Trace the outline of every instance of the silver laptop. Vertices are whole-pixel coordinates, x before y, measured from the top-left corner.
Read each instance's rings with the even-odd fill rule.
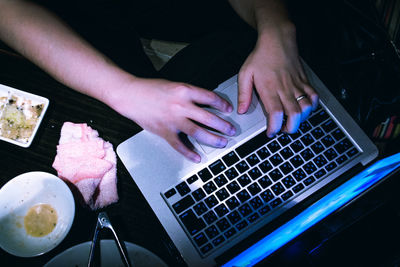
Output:
[[[320,96],[319,109],[312,113],[308,119],[302,123],[298,132],[291,135],[281,133],[271,139],[266,137],[266,116],[262,106],[254,93],[250,109],[245,115],[236,114],[238,82],[235,76],[221,84],[214,91],[229,101],[235,108],[231,114],[216,113],[236,126],[237,132],[235,136],[230,138],[227,146],[223,149],[216,149],[192,140],[193,145],[202,158],[201,163],[193,163],[171,148],[166,141],[148,131],[143,131],[120,144],[117,149],[117,153],[185,261],[190,266],[212,266],[221,264],[216,259],[293,207],[344,173],[357,165],[366,165],[378,155],[378,150],[310,68],[304,62],[304,68],[310,82]]]

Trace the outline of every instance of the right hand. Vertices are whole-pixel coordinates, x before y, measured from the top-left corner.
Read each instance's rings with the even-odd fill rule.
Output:
[[[231,136],[235,135],[236,130],[232,124],[224,120],[212,113],[198,106],[205,105],[223,112],[232,112],[232,105],[214,92],[187,84],[158,79],[150,79],[134,78],[129,82],[111,92],[113,99],[110,106],[124,116],[134,121],[144,129],[158,135],[163,138],[176,150],[194,162],[200,162],[200,155],[185,145],[178,136],[181,132],[196,139],[200,142],[218,148],[225,147],[228,141],[225,137],[213,133],[200,126],[199,124],[209,127],[225,135]]]

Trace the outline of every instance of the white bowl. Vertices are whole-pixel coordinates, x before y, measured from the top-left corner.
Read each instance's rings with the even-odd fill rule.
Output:
[[[45,253],[56,247],[67,235],[73,223],[75,212],[75,202],[72,194],[66,183],[56,176],[49,173],[41,172],[29,172],[18,176],[6,183],[0,190],[0,247],[9,253],[21,257],[28,257],[37,256]],[[56,210],[57,216],[57,223],[54,229],[48,234],[41,237],[37,237],[27,234],[24,225],[24,218],[30,208],[39,204],[48,204]]]

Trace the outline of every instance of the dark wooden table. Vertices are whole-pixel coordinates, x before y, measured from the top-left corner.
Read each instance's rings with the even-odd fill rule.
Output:
[[[24,148],[1,141],[0,146],[0,187],[16,176],[26,172],[35,171],[42,171],[57,175],[56,171],[51,167],[55,156],[61,128],[64,122],[85,123],[97,130],[102,138],[112,143],[115,148],[122,142],[141,130],[139,126],[120,115],[99,101],[76,92],[60,84],[28,61],[17,55],[0,50],[0,83],[9,86],[48,98],[50,102],[48,109],[30,148]],[[107,212],[112,223],[122,239],[146,248],[156,254],[170,266],[180,266],[179,260],[175,258],[176,252],[170,240],[120,160],[118,159],[117,166],[119,202],[108,207]],[[22,258],[13,256],[0,249],[0,266],[41,266],[60,253],[75,245],[91,240],[96,222],[96,214],[90,210],[82,207],[78,202],[75,202],[76,214],[71,230],[65,239],[53,250],[41,256],[29,258]],[[106,234],[102,238],[112,238]]]

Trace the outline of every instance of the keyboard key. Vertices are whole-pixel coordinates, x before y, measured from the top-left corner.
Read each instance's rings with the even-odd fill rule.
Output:
[[[211,164],[210,165],[209,167],[214,176],[218,174],[226,169],[225,165],[223,164],[221,160],[218,160],[213,163]]]
[[[349,148],[353,147],[353,145],[349,139],[346,138],[344,139],[337,144],[335,145],[334,146],[337,152],[341,154],[348,150]]]
[[[258,197],[255,197],[249,201],[250,204],[253,209],[256,210],[263,205],[263,203],[261,199],[259,198],[261,197],[256,196]]]
[[[289,173],[293,170],[293,168],[290,164],[289,162],[286,162],[282,164],[279,167],[279,168],[284,175],[288,174]]]
[[[306,163],[303,167],[303,168],[307,174],[311,174],[317,170],[317,167],[311,162]]]
[[[331,119],[328,120],[321,125],[325,132],[329,133],[332,130],[337,127],[336,123]]]
[[[226,166],[230,167],[231,166],[240,160],[239,159],[239,158],[234,151],[232,151],[230,152],[224,156],[223,155],[222,159],[226,165]]]
[[[233,166],[232,168],[231,168],[226,171],[225,172],[225,176],[230,180],[232,180],[238,176],[239,174]]]
[[[337,141],[341,140],[345,135],[340,128],[335,129],[331,134],[332,134],[332,135],[335,139]]]
[[[202,214],[208,210],[208,209],[203,202],[200,202],[195,205],[193,207],[194,210],[198,216],[202,215]]]
[[[199,179],[197,175],[195,175],[191,176],[191,177],[187,179],[187,183],[190,184],[191,184],[198,180]]]
[[[257,151],[257,154],[261,160],[263,160],[267,158],[270,154],[267,148],[265,147],[263,147]]]
[[[288,191],[283,194],[282,194],[281,198],[285,201],[294,195],[293,194],[290,190]]]
[[[239,221],[240,221],[242,217],[241,216],[238,212],[239,211],[234,211],[230,213],[227,217],[232,224],[234,224]]]
[[[280,152],[279,152],[282,157],[286,160],[293,156],[294,154],[290,148],[288,147],[283,148]]]
[[[307,146],[313,143],[314,141],[313,137],[309,134],[307,134],[303,136],[302,135],[301,140],[305,146]]]
[[[237,170],[241,173],[242,173],[248,170],[249,168],[248,164],[243,160],[244,161],[242,161],[235,165]]]
[[[285,191],[285,189],[279,181],[278,183],[274,184],[271,188],[272,190],[275,194],[276,195],[278,196],[279,195]]]
[[[348,158],[346,155],[343,155],[339,157],[336,159],[337,164],[340,165],[344,163]]]
[[[330,161],[331,161],[337,157],[337,153],[336,152],[333,148],[329,148],[328,150],[324,152],[325,157]]]
[[[213,245],[216,247],[220,244],[225,241],[225,238],[221,235],[219,236],[212,241]]]
[[[250,185],[251,180],[249,176],[246,174],[243,175],[237,179],[237,180],[242,187],[244,187],[248,185],[249,183]]]
[[[192,194],[195,200],[198,201],[199,201],[205,197],[206,195],[202,189],[200,188],[196,190],[192,193]]]
[[[211,181],[207,183],[203,186],[204,191],[208,194],[210,194],[216,190],[217,188],[213,182],[214,181]]]
[[[227,239],[233,236],[236,232],[237,231],[233,228],[231,228],[224,233],[224,234]]]
[[[253,196],[257,194],[261,191],[261,189],[257,183],[255,181],[254,183],[248,186],[247,189],[250,193]]]
[[[258,213],[254,213],[250,215],[247,219],[250,223],[252,223],[256,221],[258,218],[259,220],[260,215],[259,217]]]
[[[256,167],[255,167],[248,172],[248,173],[253,180],[257,179],[258,178],[262,175],[261,171]]]
[[[275,153],[276,152],[281,148],[278,142],[276,141],[272,141],[272,142],[267,145],[267,146],[272,153]]]
[[[292,173],[293,176],[298,182],[302,180],[307,176],[302,169],[298,169]]]
[[[330,162],[325,168],[328,172],[332,170],[337,167],[337,164],[334,162]]]
[[[228,181],[225,176],[224,174],[221,174],[219,175],[215,178],[214,179],[215,184],[219,187],[221,187],[225,185]]]
[[[207,198],[205,200],[206,205],[210,208],[211,208],[218,204],[219,203],[215,196],[213,195],[212,195]]]
[[[313,115],[313,116],[308,119],[310,123],[314,126],[315,126],[321,123],[327,119],[329,118],[329,116],[325,110],[321,109],[318,113]]]
[[[300,154],[305,161],[307,161],[314,157],[314,156],[313,152],[309,149],[304,149],[306,150],[303,150]]]
[[[332,136],[328,135],[324,137],[321,139],[322,143],[326,146],[324,147],[328,147],[335,143],[335,141]]]
[[[247,189],[243,189],[243,190],[236,194],[236,196],[240,201],[242,203],[248,200],[249,198],[250,200],[250,197],[249,193],[245,190]]]
[[[210,224],[217,220],[217,217],[215,213],[213,213],[215,212],[211,210],[203,215],[203,219],[205,220],[207,224]]]
[[[281,145],[283,147],[290,143],[291,141],[291,139],[288,134],[283,134],[277,138],[278,141]]]
[[[210,172],[207,168],[204,168],[204,169],[198,172],[198,175],[203,182],[207,182],[208,180],[212,178],[212,174]]]
[[[221,204],[217,206],[214,210],[220,218],[221,217],[222,217],[228,213],[230,211],[227,208],[224,204]]]
[[[298,155],[295,156],[291,159],[290,160],[291,164],[296,168],[297,168],[303,164],[304,162],[302,158]]]
[[[293,150],[296,154],[297,153],[303,149],[304,147],[304,145],[298,140],[294,141],[290,146]]]
[[[266,176],[263,177],[258,180],[258,182],[261,186],[264,189],[272,184],[272,181]]]
[[[312,151],[317,155],[318,154],[324,151],[325,148],[319,141],[317,142],[312,145],[311,146]]]
[[[190,209],[180,215],[179,218],[180,218],[182,223],[183,223],[190,234],[191,235],[193,235],[201,231],[206,225],[202,219],[201,218],[197,218],[193,211]]]
[[[251,166],[254,166],[260,162],[259,158],[255,155],[257,154],[253,154],[249,156],[246,159],[247,163]]]
[[[320,168],[324,166],[328,162],[323,155],[321,155],[317,156],[317,157],[313,159],[313,161],[315,164],[316,165]]]
[[[273,208],[277,207],[278,205],[282,203],[282,200],[279,198],[276,199],[272,201],[271,200],[270,206]]]
[[[263,173],[267,173],[268,171],[272,170],[273,166],[270,164],[268,160],[263,161],[260,165],[259,163],[258,167],[260,168]]]
[[[307,132],[312,128],[310,124],[306,121],[305,121],[301,123],[299,127],[299,129],[300,129],[302,133],[306,133]]]
[[[307,186],[308,186],[312,184],[315,180],[314,177],[313,178],[312,176],[307,178],[302,182]]]
[[[215,225],[211,226],[205,230],[205,232],[209,239],[213,239],[215,237],[219,234],[219,232],[215,226],[213,226]]]
[[[213,247],[211,244],[208,244],[206,245],[200,249],[203,254],[205,254],[210,251]]]
[[[191,191],[186,182],[184,181],[182,182],[175,187],[177,191],[178,191],[181,196],[184,196],[185,195]]]
[[[245,205],[240,206],[238,210],[243,217],[245,217],[250,214],[252,213],[252,209],[251,208],[248,204],[243,204]]]
[[[263,207],[258,211],[260,215],[265,215],[266,214],[271,210],[269,206],[265,206]]]
[[[269,158],[269,161],[274,165],[272,166],[277,166],[283,162],[283,160],[280,156],[279,154],[275,154]]]
[[[221,188],[223,189],[218,190],[215,194],[220,201],[222,201],[229,197],[231,195],[228,192],[225,188]]]
[[[266,202],[266,203],[275,198],[274,197],[274,196],[272,192],[268,189],[266,190],[260,194],[260,195],[264,202]]]
[[[268,173],[269,177],[275,182],[279,180],[279,179],[283,177],[282,173],[277,169],[276,169],[272,170],[272,171]]]
[[[167,198],[169,198],[176,194],[176,190],[173,188],[164,193],[164,196]]]
[[[193,199],[190,195],[187,195],[187,196],[183,198],[174,204],[172,206],[174,210],[177,214],[179,214],[183,211],[190,207],[195,203]]]
[[[239,189],[240,191],[240,187],[239,184],[235,181],[234,181],[229,184],[227,186],[228,191],[232,194],[236,193]]]
[[[318,140],[319,139],[323,136],[324,136],[324,134],[323,130],[319,127],[316,128],[311,131],[312,136],[316,139]]]
[[[239,206],[240,204],[240,203],[234,195],[233,197],[229,198],[226,202],[226,203],[230,210],[232,210]]]
[[[319,179],[326,174],[326,171],[323,169],[318,170],[316,173],[314,173],[315,178]]]
[[[247,222],[244,220],[242,221],[237,224],[236,223],[236,227],[239,231],[243,229],[247,226],[248,226]]]
[[[219,220],[216,224],[219,230],[222,232],[229,228],[230,226],[230,224],[226,218],[222,218],[224,219]]]
[[[246,157],[248,155],[265,144],[270,140],[267,136],[265,132],[261,132],[261,133],[251,139],[237,148],[236,149],[237,154],[242,158]]]
[[[354,156],[360,152],[358,151],[355,147],[351,149],[347,152],[347,156],[350,158]]]
[[[299,184],[295,186],[292,188],[292,189],[294,193],[297,193],[303,189],[304,189],[304,185],[303,184]]]
[[[291,177],[293,176],[289,176],[285,177],[283,180],[282,178],[282,182],[286,188],[289,188],[296,184],[296,181]]]
[[[193,239],[197,245],[198,246],[200,247],[201,246],[207,243],[208,241],[208,240],[204,233],[199,233],[201,234],[196,235]]]

